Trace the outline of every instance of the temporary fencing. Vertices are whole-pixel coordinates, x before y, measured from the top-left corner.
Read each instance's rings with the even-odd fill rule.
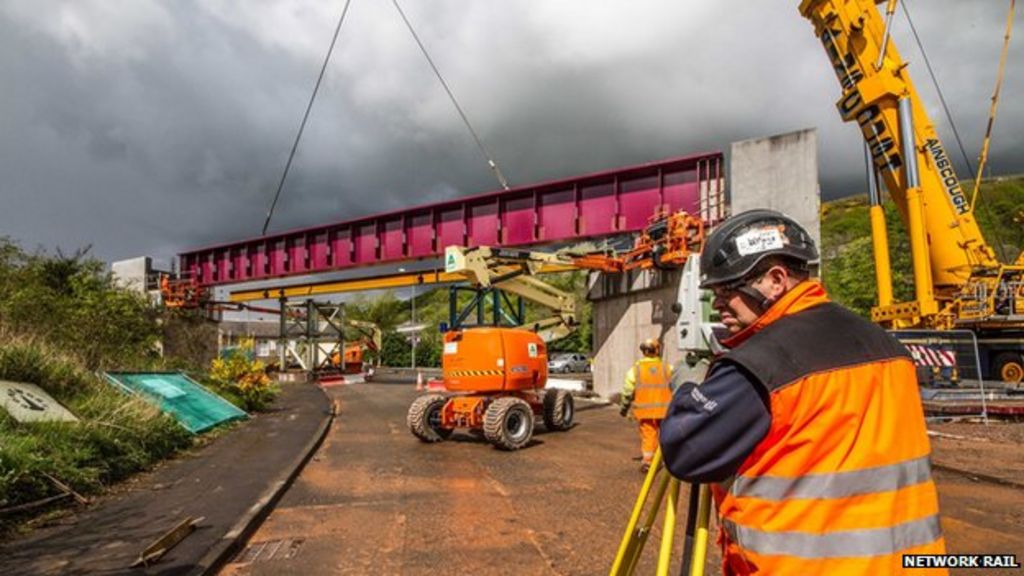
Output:
[[[981,365],[977,337],[973,332],[965,330],[898,330],[891,332],[909,351],[917,368],[917,374],[927,415],[934,417],[965,416],[978,416],[987,421],[988,413],[988,403],[991,387],[987,392]]]

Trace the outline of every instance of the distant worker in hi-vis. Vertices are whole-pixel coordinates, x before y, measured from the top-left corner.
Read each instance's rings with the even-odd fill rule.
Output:
[[[781,213],[756,209],[730,217],[709,236],[701,256],[701,287],[714,292],[713,306],[730,334],[720,342],[728,351],[714,359],[702,383],[684,382],[676,391],[661,429],[660,444],[665,464],[672,475],[689,482],[710,484],[719,519],[725,575],[767,574],[936,574],[946,570],[903,570],[902,555],[944,554],[945,546],[940,525],[937,493],[930,471],[930,448],[914,365],[907,350],[888,332],[830,301],[820,281],[810,278],[809,264],[819,257],[813,240],[799,224]]]
[[[620,415],[627,416],[631,409],[634,417],[638,422],[641,441],[642,461],[641,472],[646,473],[658,446],[658,432],[672,396],[670,385],[672,368],[660,358],[661,346],[657,339],[649,338],[641,342],[640,349],[643,357],[630,368],[626,375],[620,399]]]

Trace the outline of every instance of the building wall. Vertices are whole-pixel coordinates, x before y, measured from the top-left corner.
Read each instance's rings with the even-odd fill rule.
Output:
[[[816,243],[820,247],[820,189],[818,179],[816,129],[808,129],[780,135],[738,142],[731,144],[729,187],[731,214],[736,214],[750,209],[765,208],[777,210],[792,217],[809,231]]]
[[[138,257],[136,258],[113,262],[111,266],[112,275],[116,283],[123,288],[139,292],[143,294],[147,294],[147,278],[152,269],[150,257]]]

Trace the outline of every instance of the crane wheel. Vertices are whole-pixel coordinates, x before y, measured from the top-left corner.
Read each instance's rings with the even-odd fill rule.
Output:
[[[517,397],[500,397],[489,404],[484,416],[484,423],[483,427],[485,438],[495,447],[502,450],[513,451],[523,447],[532,439],[533,427],[533,411],[527,402]]]
[[[1024,363],[1020,354],[1012,352],[1005,352],[997,355],[993,362],[994,370],[1003,382],[1014,384],[1020,384],[1024,379]]]
[[[407,424],[412,434],[422,441],[428,443],[434,443],[443,441],[450,437],[454,430],[441,427],[442,411],[448,399],[444,396],[437,394],[420,396],[412,403],[407,414]]]
[[[545,393],[543,401],[543,420],[546,427],[549,431],[565,431],[572,427],[574,416],[574,400],[571,394],[565,390],[548,389]]]

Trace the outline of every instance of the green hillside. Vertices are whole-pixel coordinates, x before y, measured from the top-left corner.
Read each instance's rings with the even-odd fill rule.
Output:
[[[822,276],[830,293],[835,300],[866,316],[875,302],[875,281],[868,207],[866,196],[858,196],[823,203],[821,221],[822,257]],[[985,238],[1004,262],[1014,262],[1024,245],[1024,177],[993,179],[982,184],[975,214]],[[911,273],[910,250],[903,225],[893,204],[887,201],[885,208],[892,263],[895,298],[899,300],[911,299],[913,292],[913,278]],[[964,191],[973,190],[973,184],[964,182]]]

